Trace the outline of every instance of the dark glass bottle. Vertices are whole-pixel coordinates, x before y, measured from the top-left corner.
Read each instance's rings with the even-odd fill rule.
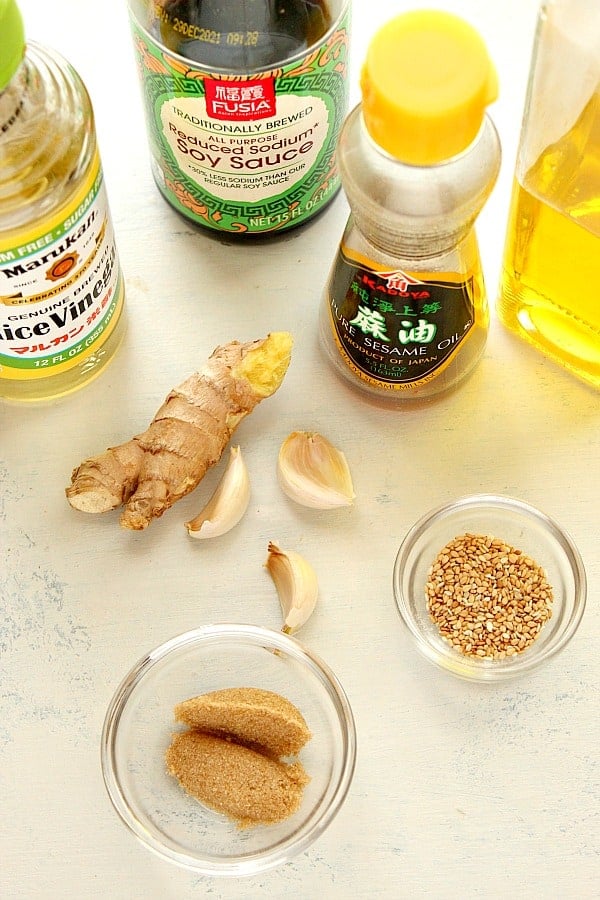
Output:
[[[151,31],[171,51],[206,66],[224,68],[241,73],[273,65],[315,44],[326,34],[332,23],[329,7],[321,0],[247,0],[233,3],[220,0],[165,0],[154,5],[155,23]]]
[[[242,234],[269,234],[305,223],[327,205],[341,186],[334,156],[347,105],[347,64],[350,0],[244,0],[235,3],[218,0],[129,0],[132,29],[142,83],[154,177],[161,192],[176,210],[196,223],[215,231]]]

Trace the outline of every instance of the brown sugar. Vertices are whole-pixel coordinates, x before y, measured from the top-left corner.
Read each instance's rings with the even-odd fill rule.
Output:
[[[232,818],[242,828],[254,825],[276,823],[292,815],[300,806],[304,788],[309,779],[301,762],[284,763],[235,742],[193,729],[174,735],[166,754],[168,771],[177,778],[184,789],[203,804]]]
[[[304,789],[310,779],[300,761],[287,762],[282,759],[298,753],[312,735],[302,715],[295,705],[277,693],[251,687],[225,689],[194,697],[177,704],[174,711],[176,719],[188,726],[188,730],[174,734],[166,753],[167,769],[188,793],[207,806],[230,817],[241,827],[280,822],[293,814],[300,807]]]
[[[257,688],[230,688],[207,693],[184,701],[175,707],[175,719],[192,728],[217,735],[224,735],[247,746],[253,746],[277,758],[297,754],[311,737],[310,731],[303,717],[295,705],[277,693]]]

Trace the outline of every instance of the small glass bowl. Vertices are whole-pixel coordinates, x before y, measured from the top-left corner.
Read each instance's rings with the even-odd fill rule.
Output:
[[[101,755],[103,775],[108,794],[121,820],[146,847],[165,859],[205,875],[222,876],[254,875],[287,861],[310,846],[328,826],[344,801],[353,776],[356,750],[355,724],[344,690],[327,666],[296,640],[284,634],[249,625],[212,625],[182,634],[156,648],[134,666],[118,688],[107,710],[102,734]],[[279,824],[241,829],[228,818],[204,806],[186,792],[166,770],[165,755],[172,733],[183,727],[175,723],[173,712],[176,703],[195,695],[228,687],[257,687],[274,691],[292,701],[303,715],[313,735],[298,756],[311,779],[304,792],[300,810]]]
[[[475,495],[457,500],[432,511],[419,520],[410,530],[401,544],[394,567],[393,580],[394,597],[401,617],[412,634],[421,653],[432,662],[460,677],[481,682],[499,681],[520,675],[536,667],[565,647],[578,628],[586,603],[586,575],[579,552],[569,536],[550,518],[535,508],[519,500],[493,495]],[[503,659],[477,658],[462,653],[442,638],[437,626],[431,619],[427,607],[425,587],[431,565],[438,554],[449,541],[466,533],[470,533],[495,537],[524,552],[542,567],[553,590],[552,615],[531,645],[523,651]]]

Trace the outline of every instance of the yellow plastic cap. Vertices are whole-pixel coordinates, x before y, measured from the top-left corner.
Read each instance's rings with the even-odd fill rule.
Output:
[[[472,26],[455,15],[435,10],[415,10],[394,18],[377,32],[369,45],[361,79],[363,115],[368,132],[379,146],[400,161],[415,165],[431,165],[453,157],[466,149],[475,138],[481,126],[486,106],[496,99],[498,90],[497,75],[482,38]]]

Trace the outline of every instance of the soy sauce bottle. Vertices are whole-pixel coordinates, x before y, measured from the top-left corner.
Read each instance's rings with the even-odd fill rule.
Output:
[[[243,0],[235,3],[212,0],[129,0],[130,17],[145,105],[153,174],[159,190],[174,208],[196,224],[218,232],[242,234],[271,234],[306,222],[331,202],[340,185],[334,154],[347,107],[347,65],[350,0]]]

